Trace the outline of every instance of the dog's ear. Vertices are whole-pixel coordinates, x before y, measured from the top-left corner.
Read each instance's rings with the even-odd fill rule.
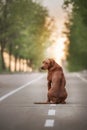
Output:
[[[53,67],[55,64],[55,60],[53,59],[49,59],[50,63],[50,67]]]
[[[61,69],[61,66],[60,65],[56,63],[54,59],[49,59],[50,63],[49,68],[49,70],[53,71],[51,70],[59,69],[57,70]]]

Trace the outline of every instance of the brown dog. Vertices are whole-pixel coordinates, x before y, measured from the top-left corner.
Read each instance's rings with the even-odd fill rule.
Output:
[[[64,104],[66,103],[65,100],[67,97],[67,93],[65,88],[66,82],[63,71],[60,65],[59,65],[52,59],[46,59],[48,60],[44,60],[42,65],[41,69],[46,70],[48,70],[48,74],[47,78],[48,82],[48,91],[47,98],[48,96],[47,102],[41,103],[38,104],[52,104],[50,103],[56,104],[60,104],[58,103]]]

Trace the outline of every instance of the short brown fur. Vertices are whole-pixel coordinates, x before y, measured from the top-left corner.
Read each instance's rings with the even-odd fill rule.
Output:
[[[65,86],[66,84],[66,82],[62,67],[58,64],[54,61],[56,60],[51,59],[47,59],[43,61],[43,65],[42,65],[41,69],[46,70],[48,70],[48,74],[47,78],[48,82],[48,87],[47,102],[43,104],[45,104],[47,103],[48,105],[49,103],[60,104],[58,103],[64,104],[66,103],[65,100],[67,98],[67,94]]]

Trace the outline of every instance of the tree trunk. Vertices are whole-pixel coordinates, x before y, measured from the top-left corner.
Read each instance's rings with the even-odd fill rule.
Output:
[[[17,57],[15,57],[15,71],[17,71]]]
[[[22,58],[20,58],[19,65],[19,71],[21,71],[22,73],[23,69],[23,62]]]
[[[11,61],[12,49],[12,44],[10,42],[9,47],[9,71],[11,71]]]
[[[9,53],[9,71],[11,71],[11,53]]]
[[[6,70],[6,68],[4,58],[4,49],[5,48],[1,47],[1,56],[2,66],[2,70]]]
[[[19,58],[19,70],[21,73],[21,58]]]
[[[23,58],[23,73],[25,70],[25,60]]]

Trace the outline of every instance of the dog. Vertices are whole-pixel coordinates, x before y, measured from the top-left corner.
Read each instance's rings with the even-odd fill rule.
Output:
[[[66,100],[68,93],[67,95],[66,87],[65,89],[66,82],[62,67],[58,64],[56,63],[54,59],[48,59],[44,60],[42,65],[41,68],[43,70],[48,70],[48,74],[47,78],[48,82],[48,89],[47,100],[46,102],[42,102],[42,103],[40,102],[34,104],[64,104],[66,103],[65,98]]]

